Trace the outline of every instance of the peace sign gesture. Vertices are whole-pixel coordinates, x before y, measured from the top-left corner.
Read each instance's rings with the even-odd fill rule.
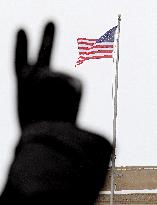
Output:
[[[28,60],[28,45],[26,32],[24,30],[20,30],[17,35],[16,49],[15,56],[15,67],[17,79],[18,91],[18,110],[20,123],[22,128],[31,123],[48,120],[51,121],[62,121],[75,122],[78,109],[79,102],[81,94],[81,86],[80,81],[69,76],[64,74],[52,72],[50,69],[50,60],[53,43],[54,35],[55,28],[53,23],[48,23],[45,28],[41,45],[38,56],[37,61],[34,65],[31,65]]]
[[[42,42],[37,61],[34,66],[30,66],[28,60],[28,46],[26,33],[24,30],[20,30],[17,35],[16,51],[15,62],[16,74],[18,78],[19,79],[23,77],[23,74],[28,74],[33,70],[31,69],[32,68],[28,69],[28,66],[32,67],[36,67],[36,72],[39,67],[45,68],[43,69],[49,68],[50,59],[52,47],[54,36],[54,24],[52,23],[48,23],[45,29]],[[35,72],[35,69],[32,71]]]

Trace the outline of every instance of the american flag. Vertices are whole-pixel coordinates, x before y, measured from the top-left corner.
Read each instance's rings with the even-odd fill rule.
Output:
[[[97,39],[77,38],[79,53],[79,57],[76,63],[75,67],[78,65],[82,64],[84,61],[92,59],[110,58],[112,58],[112,55],[114,47],[114,40],[115,34],[117,27],[117,26],[114,27],[106,32],[106,33],[99,38]]]

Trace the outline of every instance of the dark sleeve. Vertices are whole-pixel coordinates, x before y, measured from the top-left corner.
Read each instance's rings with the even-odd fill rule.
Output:
[[[45,204],[50,201],[55,205],[65,204],[74,205],[89,205],[93,204],[97,197],[100,190],[104,183],[112,150],[110,143],[104,138],[98,135],[79,129],[71,124],[67,123],[60,123],[43,122],[39,123],[33,124],[23,131],[21,139],[17,147],[14,161],[11,167],[7,184],[3,193],[1,199],[8,199],[17,200],[21,203],[25,202],[32,203],[42,202]]]

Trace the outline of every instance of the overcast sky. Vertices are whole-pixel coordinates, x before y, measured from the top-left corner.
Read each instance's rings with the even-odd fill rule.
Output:
[[[157,34],[157,0],[145,0],[141,1],[131,0],[112,0],[108,1],[104,0],[66,0],[22,0],[1,0],[0,3],[0,59],[0,190],[4,183],[6,174],[11,157],[20,132],[18,125],[16,111],[16,103],[15,80],[13,63],[14,59],[14,47],[16,31],[21,26],[26,29],[29,35],[29,55],[30,59],[35,60],[40,40],[43,27],[48,20],[53,20],[56,24],[56,32],[54,53],[51,63],[52,67],[56,70],[67,72],[78,77],[82,80],[84,87],[84,91],[78,120],[78,124],[82,127],[107,136],[110,141],[112,141],[112,120],[113,116],[111,87],[114,68],[112,59],[91,60],[82,64],[78,69],[73,68],[78,57],[77,42],[77,37],[98,38],[111,28],[117,24],[117,16],[120,12],[122,16],[121,26],[120,45],[119,80],[118,101],[117,150],[116,166],[137,165],[157,165],[157,70],[157,44],[156,40]]]

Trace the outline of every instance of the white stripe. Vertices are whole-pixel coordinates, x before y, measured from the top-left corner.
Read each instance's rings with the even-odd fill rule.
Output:
[[[82,47],[90,49],[108,49],[109,50],[114,48],[93,48],[93,46],[97,46],[98,45],[103,46],[110,45],[108,44],[103,43],[101,44],[95,44],[92,46],[83,44],[84,45],[80,44],[79,43],[78,48],[81,47]],[[111,45],[113,45],[113,44],[109,44]]]
[[[129,170],[133,171],[138,170],[157,170],[157,167],[125,167],[127,168],[123,167],[125,168],[121,167],[123,168],[119,167],[115,169],[117,170],[124,171],[122,170],[126,171]]]
[[[91,47],[95,45],[98,45],[94,43],[92,44],[94,45],[88,45],[83,43],[79,43],[78,46],[81,47]]]
[[[80,45],[86,43],[95,43],[98,45],[103,45],[101,44],[109,45],[113,45],[114,42],[103,42],[99,43],[101,42],[97,43],[96,42],[96,41],[80,40],[78,40],[78,44]],[[80,44],[80,42],[81,42],[81,43]]]
[[[113,48],[92,48],[88,50],[83,49],[79,49],[79,52],[89,52],[94,51],[103,50],[101,51],[109,50],[113,51]]]
[[[96,45],[113,45],[115,43],[113,42],[103,42],[99,43],[96,43]]]
[[[114,193],[118,195],[119,194],[152,194],[157,193],[157,189],[151,189],[153,190],[145,189],[143,190],[127,190],[115,191]],[[111,191],[101,191],[98,193],[102,195],[105,194],[110,195],[111,193]]]
[[[79,42],[82,42],[93,43],[97,41],[95,40],[90,40],[86,39],[84,40],[77,40],[79,44]]]
[[[113,45],[115,44],[112,42],[103,42],[101,43],[93,43],[93,45],[89,45],[82,43],[78,43],[78,46],[81,47],[91,47],[97,45],[104,46],[108,45],[106,46],[110,45],[108,46]]]
[[[80,44],[77,46],[80,47],[91,48],[95,45],[94,43],[92,47],[91,45]]]

